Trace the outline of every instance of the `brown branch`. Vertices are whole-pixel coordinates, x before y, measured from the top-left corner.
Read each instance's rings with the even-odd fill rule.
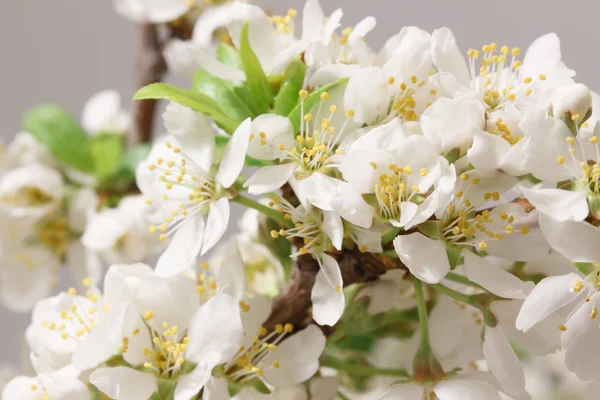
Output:
[[[312,306],[311,291],[314,284],[316,275],[320,268],[317,261],[313,259],[311,255],[305,255],[299,257],[294,266],[290,282],[283,288],[278,296],[274,301],[272,311],[264,326],[270,331],[278,324],[291,323],[296,330],[302,329],[312,322],[312,316],[310,311]],[[337,260],[341,270],[345,287],[355,283],[369,282],[376,280],[387,271],[393,269],[406,268],[397,260],[378,256],[371,253],[363,253],[356,249],[345,249],[340,253],[329,253]]]
[[[144,23],[138,25],[136,33],[134,56],[134,87],[136,91],[145,86],[152,83],[160,82],[167,69],[165,61],[162,55],[162,45],[156,25]],[[133,105],[133,125],[132,132],[129,136],[129,145],[151,141],[154,117],[157,105],[157,100],[144,100],[142,101],[135,101]]]

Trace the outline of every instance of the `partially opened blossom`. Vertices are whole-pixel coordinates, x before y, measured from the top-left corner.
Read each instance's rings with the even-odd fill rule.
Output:
[[[146,206],[143,196],[130,196],[122,199],[116,208],[106,209],[91,215],[81,240],[83,244],[87,249],[97,252],[110,264],[126,264],[144,260],[156,253],[161,247],[157,237],[148,231],[149,224]]]
[[[96,94],[89,99],[84,106],[82,114],[82,125],[89,135],[95,135],[103,133],[125,134],[129,131],[131,123],[131,118],[128,112],[123,109],[122,107],[120,94],[115,90],[106,90]]]
[[[159,260],[157,269],[171,269],[171,273],[175,275],[199,254],[204,254],[214,246],[224,233],[229,221],[229,206],[227,190],[236,180],[243,166],[243,157],[249,142],[238,140],[239,135],[234,135],[225,150],[218,169],[212,164],[215,160],[215,134],[207,118],[187,108],[174,103],[169,105],[164,115],[165,123],[172,136],[166,141],[155,145],[146,162],[139,167],[137,173],[137,181],[144,195],[165,213],[159,224],[150,226],[151,232],[160,232],[160,240],[165,241],[168,234],[173,236],[168,248]],[[251,125],[248,119],[237,129],[245,131]]]

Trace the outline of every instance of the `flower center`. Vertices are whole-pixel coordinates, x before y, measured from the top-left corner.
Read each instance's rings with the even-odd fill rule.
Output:
[[[161,195],[161,199],[166,202],[179,203],[177,207],[171,210],[163,223],[157,226],[153,224],[149,229],[151,233],[160,231],[160,240],[165,242],[166,236],[174,231],[176,226],[189,215],[193,215],[203,210],[206,204],[217,197],[219,188],[212,176],[200,167],[178,147],[172,146],[168,141],[164,145],[174,153],[174,159],[165,160],[161,157],[157,158],[156,162],[148,166],[151,171],[157,170],[163,173],[157,177],[167,191]],[[177,190],[176,200],[171,200],[168,191]],[[151,200],[145,201],[150,204]]]
[[[48,195],[37,187],[27,186],[21,188],[14,194],[6,194],[2,196],[2,201],[15,206],[37,206],[49,203],[53,201],[53,198]]]
[[[416,200],[416,196],[420,195],[420,190],[417,186],[413,184],[414,181],[412,176],[413,172],[412,168],[408,165],[404,167],[399,167],[395,164],[390,164],[388,168],[389,172],[382,173],[379,177],[379,182],[374,185],[374,190],[381,216],[387,219],[398,219],[401,214],[401,203]],[[420,176],[423,177],[427,175],[427,169],[424,168],[420,170]],[[377,165],[373,160],[370,164],[373,169],[377,169]]]
[[[157,375],[165,377],[174,377],[180,370],[182,365],[185,361],[184,355],[190,338],[180,332],[177,325],[170,326],[165,322],[161,323],[162,330],[153,329],[149,324],[145,324],[151,335],[152,346],[143,349],[143,354],[147,361],[142,365],[146,368],[153,370]],[[153,318],[154,314],[152,310],[147,310],[143,316],[144,321],[148,321]],[[129,338],[126,335],[123,339],[123,348],[121,349],[123,353],[128,351]],[[139,334],[139,329],[137,328],[131,332],[135,335]]]
[[[495,42],[482,47],[483,55],[479,50],[471,49],[467,52],[469,60],[469,67],[471,78],[471,89],[478,92],[489,111],[501,109],[508,103],[522,100],[526,97],[530,96],[536,84],[546,79],[546,75],[539,73],[537,81],[530,77],[519,78],[519,69],[523,63],[518,58],[521,52],[520,48],[516,47],[511,49],[507,46],[503,46],[499,49]],[[476,61],[482,56],[481,62],[477,73]],[[511,56],[510,63],[507,56]]]

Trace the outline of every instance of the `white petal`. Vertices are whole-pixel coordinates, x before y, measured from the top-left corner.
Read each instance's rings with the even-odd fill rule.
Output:
[[[206,384],[203,391],[202,400],[229,400],[230,398],[228,388],[228,384],[227,380],[223,378],[211,377]],[[187,398],[184,400],[188,400]]]
[[[511,149],[511,145],[505,140],[497,135],[480,130],[474,130],[473,133],[474,139],[473,144],[467,153],[469,161],[475,168],[486,169],[501,169],[504,165],[507,156]]]
[[[597,310],[598,304],[598,294],[594,294],[589,302],[584,302],[579,309],[574,312],[565,325],[567,329],[562,336],[562,343],[566,350],[565,359],[565,364],[568,370],[575,373],[580,380],[589,381],[596,379],[600,373],[600,359],[596,356],[600,350],[600,330],[597,320],[590,318],[594,306]]]
[[[470,83],[470,74],[463,54],[456,44],[456,40],[451,30],[445,27],[434,30],[431,38],[433,62],[439,71],[452,73],[462,84],[468,86]]]
[[[395,386],[384,393],[380,394],[378,393],[373,395],[375,400],[394,400],[398,399],[407,400],[423,400],[423,390],[418,384],[412,383],[406,383]]]
[[[488,261],[470,252],[466,251],[462,253],[464,257],[465,272],[469,280],[479,284],[492,293],[504,298],[519,298],[524,299],[533,289],[535,285],[531,282],[525,282],[508,272],[494,265]]]
[[[238,177],[243,167],[248,147],[248,140],[250,136],[251,128],[251,119],[249,118],[242,122],[234,133],[228,143],[224,151],[220,166],[216,176],[216,179],[226,188],[230,187]]]
[[[94,368],[111,357],[115,353],[115,349],[111,342],[107,339],[109,338],[108,325],[103,323],[93,329],[79,344],[79,345],[73,354],[72,362],[75,367],[82,371]]]
[[[291,178],[296,166],[294,163],[293,163],[261,167],[245,182],[244,187],[248,187],[248,191],[250,194],[257,195],[272,192],[280,188]]]
[[[558,189],[531,189],[524,187],[519,187],[527,199],[535,206],[538,211],[549,216],[558,221],[564,221],[568,220],[577,221],[581,221],[586,218],[589,212],[586,193],[581,191],[570,191]]]
[[[344,104],[346,110],[354,111],[353,120],[359,123],[371,124],[377,122],[387,114],[390,98],[390,91],[388,78],[383,75],[383,71],[379,68],[375,67],[367,67],[354,74],[347,84],[345,95]],[[364,93],[369,93],[368,98],[364,96]]]
[[[186,352],[186,357],[192,361],[197,363],[201,362],[205,354],[212,353],[217,353],[220,357],[221,362],[228,360],[237,352],[241,342],[243,331],[238,302],[231,296],[224,294],[217,294],[202,306],[192,319],[188,335],[191,339]]]
[[[89,379],[91,383],[112,399],[119,400],[132,400],[147,399],[158,389],[156,379],[152,374],[140,372],[126,367],[116,367],[114,368],[101,368],[97,369],[91,374]]]
[[[307,178],[303,179],[298,182],[302,187],[307,200],[316,207],[326,211],[332,211],[331,200],[336,194],[338,190],[338,185],[340,185],[342,181],[319,172],[315,172]]]
[[[314,375],[317,371],[319,367],[319,359],[325,347],[325,337],[319,328],[315,325],[310,325],[303,330],[284,340],[271,355],[272,359],[276,359],[280,361],[280,367],[266,369],[264,377],[267,383],[271,384],[277,387],[282,387],[294,385],[305,381]]]
[[[416,214],[418,209],[418,205],[414,203],[410,202],[402,202],[400,205],[400,219],[397,226],[402,227],[408,224]]]
[[[96,251],[102,251],[111,249],[123,235],[127,234],[127,228],[117,219],[117,215],[109,211],[104,211],[91,217],[85,229],[85,231],[81,239],[82,244],[87,248]]]
[[[573,262],[585,262],[596,263],[600,262],[600,246],[596,245],[600,242],[600,228],[594,226],[584,221],[579,222],[573,221],[556,221],[542,214],[540,217],[540,226],[550,246],[561,253]]]
[[[431,312],[429,320],[430,332],[430,340],[432,348],[437,356],[442,358],[450,355],[451,352],[454,351],[463,338],[465,326],[460,320],[463,313],[456,301],[446,296],[442,296],[437,303]]]
[[[526,300],[523,305],[516,320],[516,325],[517,329],[527,332],[532,327],[556,311],[575,300],[579,294],[572,289],[577,281],[582,279],[575,273],[569,275],[548,277],[538,283]]]
[[[373,218],[375,214],[375,209],[366,202],[355,188],[346,182],[341,182],[337,187],[338,195],[333,197],[330,201],[331,206],[341,217],[355,225],[367,229],[371,227]]]
[[[96,94],[87,100],[84,106],[81,119],[82,126],[88,133],[92,134],[111,131],[111,125],[115,117],[117,117],[121,110],[121,98],[119,92],[115,90],[105,90]],[[116,133],[124,133],[122,132],[113,132]]]
[[[408,235],[401,235],[394,239],[394,247],[400,259],[408,268],[412,274],[427,283],[439,283],[446,275],[450,271],[450,266],[448,260],[444,243],[438,240],[433,240],[419,233],[413,233]]]
[[[434,392],[440,400],[461,400],[474,399],[497,400],[501,400],[497,389],[491,384],[487,382],[478,380],[460,379],[456,378],[442,381],[434,386]]]
[[[193,162],[204,170],[209,171],[213,164],[215,152],[215,136],[209,119],[204,115],[179,104],[172,102],[168,104],[163,115],[163,119],[168,132],[174,136],[178,142],[182,150]]]
[[[271,114],[262,114],[252,121],[251,136],[248,138],[249,142],[247,151],[249,156],[262,160],[274,160],[278,158],[283,159],[294,146],[294,129],[289,119],[282,116]],[[282,145],[284,150],[279,149]]]
[[[536,325],[526,333],[515,328],[515,321],[524,302],[521,300],[510,300],[508,301],[495,301],[490,304],[490,309],[500,323],[506,335],[527,349],[538,355],[544,355],[555,351],[560,348],[561,331],[557,327],[561,322],[561,318],[557,315],[551,315]]]
[[[337,250],[341,250],[343,241],[344,231],[343,224],[341,218],[335,212],[329,211],[323,211],[323,221],[322,228],[324,233],[328,236],[331,241],[333,245]]]
[[[485,329],[485,334],[483,346],[484,353],[488,366],[490,370],[508,393],[517,396],[522,396],[525,392],[525,375],[517,356],[514,352],[512,347],[500,326],[493,327],[487,326]]]
[[[328,278],[322,266],[316,277],[315,283],[312,289],[311,298],[313,305],[313,319],[320,325],[335,325],[341,316],[344,310],[344,303],[343,284],[341,274],[338,266],[337,271],[331,267],[330,275],[334,276]]]
[[[117,13],[124,17],[136,22],[140,22],[163,23],[175,20],[187,12],[193,4],[184,2],[165,2],[161,0],[153,0],[140,2],[135,0],[113,0],[113,4]]]
[[[203,217],[199,214],[187,218],[179,225],[168,246],[157,262],[156,269],[156,275],[164,277],[175,276],[187,268],[192,261],[194,261],[200,252],[205,233],[205,223]]]
[[[201,255],[203,255],[213,247],[221,238],[227,229],[230,216],[230,210],[228,198],[224,197],[214,202],[211,202],[207,221],[206,229],[204,236]]]
[[[357,65],[337,64],[330,64],[322,67],[317,70],[309,80],[309,87],[319,87],[331,83],[335,82],[343,78],[350,78],[360,70],[360,67]]]
[[[223,361],[219,352],[215,351],[211,351],[203,354],[202,359],[197,364],[196,368],[191,372],[178,378],[174,394],[174,400],[188,400],[194,397],[204,386],[211,379],[212,373],[212,369],[221,362]]]
[[[319,39],[323,35],[325,15],[318,0],[307,0],[303,9],[302,30],[302,39]]]
[[[351,32],[348,38],[348,42],[351,47],[355,57],[362,67],[370,65],[373,54],[364,39],[367,33],[374,29],[376,22],[375,17],[369,16],[360,21]]]

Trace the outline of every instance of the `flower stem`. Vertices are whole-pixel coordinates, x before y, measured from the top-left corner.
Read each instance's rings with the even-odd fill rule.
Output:
[[[244,196],[239,194],[231,200],[247,207],[252,208],[262,213],[285,226],[291,226],[291,221],[285,219],[283,215],[279,212],[252,199]]]
[[[411,275],[411,279],[413,283],[418,314],[419,318],[420,334],[420,344],[414,359],[413,364],[414,378],[415,382],[423,382],[431,379],[435,380],[444,376],[444,372],[439,363],[432,352],[429,337],[428,312],[426,302],[424,296],[423,283],[416,277]]]
[[[482,287],[476,283],[471,281],[466,277],[452,272],[450,272],[446,275],[445,279],[458,283],[459,283],[476,288],[481,289],[482,289]]]
[[[478,306],[474,304],[473,297],[468,295],[463,294],[440,284],[430,284],[429,286],[436,290],[438,292],[454,299],[463,303],[476,307]]]
[[[429,335],[428,316],[426,303],[424,297],[423,287],[422,283],[419,279],[414,276],[410,276],[413,282],[419,320],[421,342],[419,351],[423,351],[429,353],[430,351]]]
[[[370,366],[371,365],[358,364],[341,360],[333,356],[327,355],[323,355],[320,360],[320,365],[326,367],[332,368],[340,371],[344,371],[356,376],[379,376],[402,377],[408,376],[406,371],[402,369],[396,369],[378,368]]]

